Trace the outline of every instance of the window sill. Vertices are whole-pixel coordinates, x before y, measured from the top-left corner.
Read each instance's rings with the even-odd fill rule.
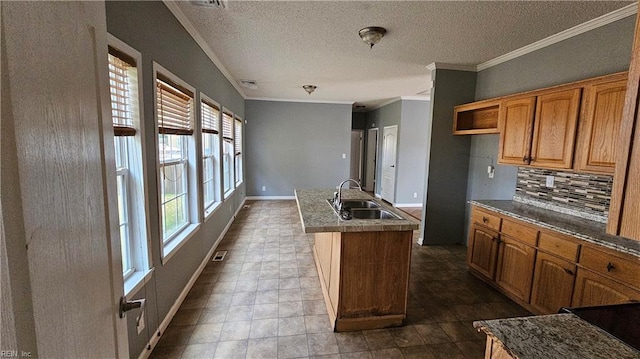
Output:
[[[235,191],[235,188],[231,189],[224,193],[224,198],[225,200],[229,198]]]
[[[152,277],[154,271],[154,267],[150,269],[145,271],[138,271],[134,272],[131,276],[124,281],[124,294],[126,297],[130,297],[134,295],[148,283]]]
[[[190,224],[182,230],[182,232],[171,240],[163,245],[162,252],[162,259],[161,261],[163,265],[166,264],[175,253],[196,233],[200,226],[200,224]]]
[[[221,200],[220,202],[216,202],[207,208],[204,212],[204,220],[207,221],[213,214],[217,209],[221,207],[222,203]]]
[[[241,182],[236,182],[235,185],[236,189],[242,185],[243,183],[243,181],[239,181]]]

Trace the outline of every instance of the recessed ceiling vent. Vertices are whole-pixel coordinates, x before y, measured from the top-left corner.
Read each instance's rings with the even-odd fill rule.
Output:
[[[215,8],[226,9],[227,7],[227,0],[191,0],[191,3],[194,5],[206,7]]]
[[[258,89],[258,85],[256,81],[254,80],[240,80],[240,83],[243,87],[251,89],[256,90]]]

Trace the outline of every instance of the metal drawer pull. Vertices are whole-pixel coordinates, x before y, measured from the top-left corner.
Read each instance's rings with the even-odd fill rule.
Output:
[[[572,270],[568,269],[565,268],[564,270],[567,274],[572,275],[574,275],[574,272]]]
[[[483,223],[487,223],[489,221],[487,217],[483,217],[482,219]]]
[[[614,268],[615,270],[615,266],[610,262],[609,262],[606,267],[607,271],[607,272],[611,272]]]

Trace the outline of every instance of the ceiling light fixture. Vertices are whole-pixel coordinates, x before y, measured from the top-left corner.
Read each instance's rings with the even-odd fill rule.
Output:
[[[371,48],[380,41],[387,32],[385,28],[373,26],[374,27],[366,27],[360,30],[359,31],[359,35],[364,43],[368,44]]]
[[[318,86],[312,85],[304,85],[302,86],[305,91],[308,92],[309,96],[312,92],[314,92],[317,87]]]

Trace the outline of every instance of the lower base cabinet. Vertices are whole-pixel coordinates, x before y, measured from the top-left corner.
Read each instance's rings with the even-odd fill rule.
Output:
[[[353,232],[319,233],[315,235],[314,257],[319,274],[325,302],[333,329],[337,331],[350,331],[391,327],[402,325],[406,315],[408,295],[409,275],[412,240],[413,231],[399,231],[397,232]]]
[[[538,252],[536,261],[531,299],[530,305],[540,313],[557,313],[562,307],[566,307],[571,305],[575,276],[576,267],[575,264],[549,254],[542,252]]]
[[[501,239],[499,244],[498,259],[495,281],[499,287],[513,296],[527,303],[530,299],[532,280],[536,254],[535,248],[505,236]]]
[[[513,359],[513,358],[504,347],[497,339],[492,339],[491,337],[487,336],[486,346],[485,351],[485,359]]]
[[[575,292],[573,297],[572,306],[576,307],[587,306],[596,306],[600,305],[624,303],[640,299],[640,292],[631,288],[588,270],[580,268],[577,273],[575,288]]]
[[[473,224],[470,231],[469,238],[467,261],[468,265],[487,278],[493,280],[495,274],[496,264],[496,258],[498,250],[498,233],[494,231],[477,224]]]

